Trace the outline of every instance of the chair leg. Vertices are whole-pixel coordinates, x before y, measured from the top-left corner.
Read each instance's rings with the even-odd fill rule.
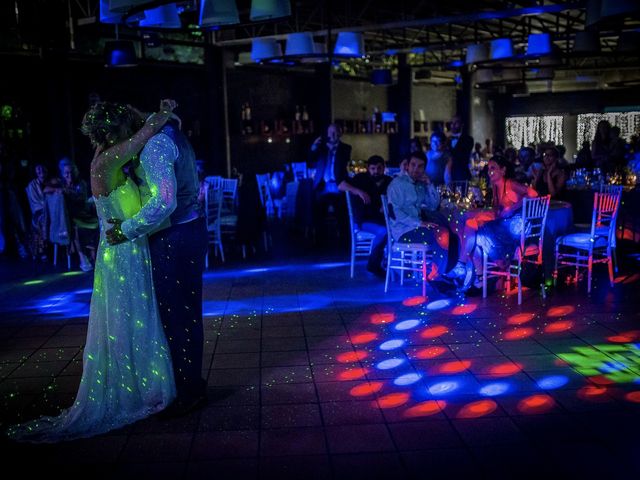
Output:
[[[618,271],[618,263],[616,249],[614,246],[612,249],[613,264],[614,268],[614,271],[617,275]]]
[[[610,285],[612,288],[614,285],[614,272],[612,256],[611,250],[608,250],[607,255],[607,259],[609,275]]]
[[[355,257],[355,251],[353,247],[353,245],[351,250],[350,269],[350,278],[354,278]]]
[[[518,266],[518,270],[516,278],[517,283],[518,297],[518,305],[522,305],[522,294],[521,273],[521,261],[519,261]]]
[[[487,284],[488,270],[487,266],[488,260],[487,254],[483,250],[482,254],[483,258],[483,277],[482,281],[483,293],[483,298],[487,298]]]
[[[246,245],[243,244],[242,247],[242,252],[243,260],[246,260]]]
[[[268,250],[268,240],[267,233],[265,230],[263,233],[263,240],[265,252],[269,251]]]
[[[558,268],[558,264],[559,248],[558,244],[556,244],[555,251],[555,259],[553,275],[553,284],[555,288],[557,286]]]
[[[591,293],[592,277],[593,256],[592,252],[591,254],[590,252],[588,259],[588,293]]]
[[[68,249],[66,250],[67,256],[67,264],[68,270],[71,270],[71,254],[69,250],[69,247],[65,247]]]
[[[53,265],[56,266],[57,264],[58,245],[56,242],[54,245],[54,252]]]
[[[423,255],[422,262],[422,296],[426,298],[426,288],[427,276],[426,265],[427,267],[426,256],[424,252],[421,254]]]
[[[404,270],[399,270],[400,278],[400,283],[402,287],[404,283]],[[404,250],[401,254],[401,266],[404,267],[405,265],[405,254]]]
[[[205,258],[205,269],[208,269],[209,267],[209,250],[207,247],[207,252]]]
[[[220,242],[219,241],[218,246],[220,252],[221,258],[222,263],[226,262],[225,261],[224,253],[222,243]]]
[[[387,258],[387,266],[385,278],[385,290],[384,288],[385,294],[388,290],[388,287],[390,276],[391,269],[390,266],[391,263],[390,258],[391,253],[388,253]]]

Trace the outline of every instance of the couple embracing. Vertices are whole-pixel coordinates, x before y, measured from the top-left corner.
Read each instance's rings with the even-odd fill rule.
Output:
[[[206,403],[206,383],[201,374],[203,346],[202,305],[202,276],[207,244],[206,224],[197,199],[199,186],[193,149],[179,128],[179,119],[172,113],[177,103],[172,100],[161,100],[159,112],[147,116],[128,105],[103,102],[93,105],[83,118],[82,131],[97,149],[91,164],[91,184],[101,228],[86,342],[83,355],[83,374],[74,404],[56,417],[43,417],[8,429],[9,436],[20,441],[54,442],[97,435],[137,421],[157,412],[166,417],[183,415]]]

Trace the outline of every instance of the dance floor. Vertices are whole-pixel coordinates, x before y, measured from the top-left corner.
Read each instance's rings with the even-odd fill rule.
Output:
[[[637,258],[622,255],[622,269],[613,288],[609,287],[604,269],[597,269],[594,293],[588,297],[585,284],[560,286],[543,301],[538,291],[527,291],[520,308],[514,295],[494,294],[487,299],[449,297],[430,291],[425,299],[416,285],[395,283],[386,295],[381,281],[357,266],[355,279],[350,279],[345,255],[286,262],[249,260],[222,267],[218,264],[205,275],[204,305],[206,342],[203,374],[209,383],[209,405],[183,418],[167,421],[151,418],[98,438],[55,445],[19,445],[2,440],[2,455],[22,472],[37,468],[49,474],[81,474],[85,477],[192,478],[346,478],[533,478],[640,478],[640,273]],[[2,265],[4,280],[0,288],[0,394],[2,427],[43,414],[55,413],[72,402],[79,380],[93,274],[14,264]]]

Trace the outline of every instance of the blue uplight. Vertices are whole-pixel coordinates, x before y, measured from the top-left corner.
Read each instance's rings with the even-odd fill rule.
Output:
[[[496,382],[484,386],[478,391],[481,395],[490,397],[502,395],[511,389],[510,384],[505,382]]]
[[[407,330],[408,330],[417,326],[420,324],[420,320],[414,319],[410,320],[407,320],[400,322],[396,324],[395,329],[400,331]]]
[[[440,310],[446,308],[450,306],[452,302],[450,299],[441,299],[429,303],[426,308],[430,311]]]
[[[385,350],[383,351],[391,350],[402,347],[405,343],[405,341],[400,339],[395,339],[397,340],[390,340],[383,343],[379,346],[380,350]]]
[[[402,375],[395,379],[393,383],[398,386],[403,386],[410,385],[419,381],[422,377],[422,375],[415,373],[410,373],[408,374]]]
[[[404,359],[397,358],[393,358],[379,362],[375,367],[381,370],[386,370],[394,368],[400,365],[405,361]]]
[[[552,376],[544,377],[536,382],[539,388],[546,390],[550,390],[562,387],[568,382],[568,378],[563,375],[556,375]]]
[[[435,396],[444,395],[451,393],[459,388],[459,383],[455,381],[443,381],[445,382],[440,382],[432,385],[428,387],[429,393]]]

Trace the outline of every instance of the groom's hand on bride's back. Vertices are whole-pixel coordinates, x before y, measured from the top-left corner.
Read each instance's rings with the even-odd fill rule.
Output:
[[[106,231],[105,234],[109,245],[116,245],[128,241],[128,239],[123,233],[121,229],[122,220],[113,218],[107,220],[107,223],[111,224],[114,226]]]

